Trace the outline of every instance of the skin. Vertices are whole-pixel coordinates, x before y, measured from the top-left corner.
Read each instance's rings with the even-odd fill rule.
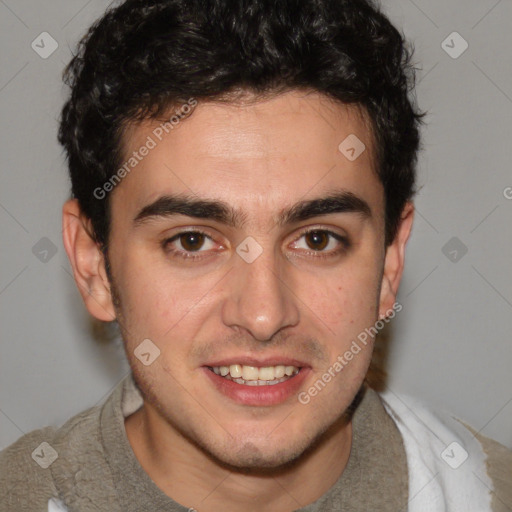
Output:
[[[291,91],[264,100],[198,104],[192,115],[173,129],[115,189],[111,196],[112,224],[109,253],[113,282],[108,282],[103,255],[88,233],[92,228],[73,199],[63,207],[64,244],[86,307],[96,319],[119,321],[131,369],[144,397],[144,406],[124,421],[128,439],[141,466],[164,492],[183,505],[201,511],[292,511],[316,500],[334,484],[345,468],[350,452],[353,425],[344,413],[362,384],[371,359],[371,342],[306,405],[299,404],[296,394],[281,404],[264,407],[239,404],[219,392],[205,376],[203,365],[217,358],[246,355],[294,357],[306,362],[311,369],[299,391],[306,391],[349,347],[358,334],[392,310],[404,266],[404,254],[413,219],[413,205],[407,202],[396,238],[386,249],[384,242],[384,192],[374,168],[372,137],[363,113],[358,108],[335,103],[317,93]],[[179,216],[148,219],[137,227],[132,223],[139,210],[165,193],[183,193],[198,198],[222,200],[242,212],[246,223],[235,228],[213,220]],[[372,213],[369,218],[353,212],[327,214],[288,225],[276,225],[278,212],[300,201],[326,197],[334,188],[349,191],[366,201]],[[174,257],[160,244],[180,231],[202,229],[212,238],[192,254],[197,260]],[[159,122],[146,121],[128,127],[124,137],[126,157],[145,142]],[[301,235],[304,228],[329,230],[349,238],[351,244],[345,251],[334,238],[322,249],[307,235]],[[349,134],[356,134],[367,148],[355,161],[349,161],[337,148]],[[162,351],[152,364],[145,367],[134,355],[135,348],[147,337]],[[250,265],[236,253],[236,247],[251,235],[264,252]],[[185,252],[186,241],[177,239],[167,249]]]

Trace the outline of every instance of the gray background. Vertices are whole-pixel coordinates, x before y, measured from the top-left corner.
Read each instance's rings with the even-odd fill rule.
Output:
[[[487,435],[512,448],[512,188],[510,124],[512,117],[512,3],[508,0],[384,0],[384,9],[415,45],[419,83],[417,95],[420,107],[429,112],[419,170],[419,182],[423,187],[416,200],[417,216],[408,249],[405,273],[398,298],[404,307],[394,320],[393,344],[389,359],[390,389],[421,397],[434,407],[448,409]],[[68,195],[69,183],[60,148],[56,141],[57,119],[66,93],[59,77],[79,37],[109,4],[101,0],[56,0],[45,2],[30,0],[0,0],[1,74],[0,78],[1,152],[0,228],[2,235],[0,277],[0,449],[26,432],[44,425],[59,425],[76,413],[101,401],[128,371],[119,339],[101,343],[93,337],[87,314],[73,280],[61,239],[61,207]],[[43,60],[30,45],[45,30],[58,42],[58,50]],[[470,44],[463,54],[453,59],[440,45],[455,30]],[[461,50],[461,40],[450,36],[446,42],[452,54]]]

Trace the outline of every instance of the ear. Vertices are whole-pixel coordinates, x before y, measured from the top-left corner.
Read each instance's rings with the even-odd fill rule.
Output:
[[[71,199],[64,204],[62,212],[63,232],[63,243],[72,267],[74,278],[86,306],[90,314],[99,320],[106,321],[113,321],[116,317],[111,295],[110,284],[106,274],[104,257],[99,245],[91,236],[92,230],[90,221],[82,214],[77,199]]]
[[[414,206],[411,202],[407,202],[402,211],[400,223],[395,238],[391,244],[387,247],[384,265],[380,296],[379,309],[379,319],[386,317],[386,313],[393,309],[392,307],[395,303],[398,290],[403,271],[405,258],[405,248],[411,232],[414,215]]]

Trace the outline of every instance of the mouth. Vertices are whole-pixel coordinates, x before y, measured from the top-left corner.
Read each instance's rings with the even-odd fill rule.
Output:
[[[265,406],[276,405],[285,402],[298,393],[300,388],[311,369],[297,361],[279,361],[287,364],[272,364],[276,361],[263,363],[249,362],[252,364],[235,363],[231,362],[217,363],[201,367],[208,379],[214,384],[214,388],[224,396],[242,405]]]
[[[221,366],[207,367],[210,371],[223,378],[245,386],[270,386],[279,384],[286,381],[299,373],[302,368],[290,365],[284,365],[268,366],[262,367],[238,364],[232,364],[228,366]]]

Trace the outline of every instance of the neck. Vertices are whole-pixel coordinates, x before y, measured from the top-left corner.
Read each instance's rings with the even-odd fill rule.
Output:
[[[331,488],[342,474],[349,459],[352,436],[352,423],[342,416],[307,452],[285,467],[262,471],[241,471],[224,465],[210,456],[175,430],[145,401],[144,406],[125,420],[126,433],[135,455],[144,470],[162,491],[178,503],[205,512],[222,510],[226,512],[254,512],[263,510],[284,512],[293,511],[315,501]]]

